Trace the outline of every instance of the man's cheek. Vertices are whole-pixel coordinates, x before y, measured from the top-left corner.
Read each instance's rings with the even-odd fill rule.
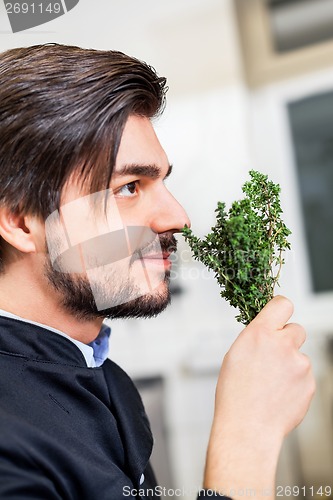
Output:
[[[62,206],[48,217],[45,222],[46,239],[51,263],[55,270],[70,273],[82,273],[97,267],[104,266],[122,260],[154,243],[154,253],[162,253],[158,236],[149,227],[136,225],[127,226],[123,223],[117,203],[112,190],[106,190],[76,199]]]
[[[75,246],[86,241],[93,240],[96,238],[114,231],[120,230],[124,228],[124,224],[120,214],[117,202],[111,189],[109,189],[81,197],[61,206],[59,213],[59,218],[67,237],[70,246]]]
[[[162,259],[162,250],[160,245],[158,236],[145,226],[131,226],[104,234],[71,246],[61,228],[61,223],[54,222],[52,229],[46,231],[49,254],[52,266],[55,270],[67,273],[81,273],[96,268],[117,262],[130,257],[136,260],[149,245],[153,245],[154,249],[154,254],[159,255]]]

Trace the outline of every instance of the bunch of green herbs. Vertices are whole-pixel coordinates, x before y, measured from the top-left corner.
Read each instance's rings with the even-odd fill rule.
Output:
[[[249,172],[251,179],[243,185],[242,190],[245,195],[243,199],[233,202],[230,211],[226,211],[225,203],[218,202],[216,210],[216,223],[209,234],[203,239],[196,237],[188,226],[183,227],[183,234],[191,249],[195,259],[201,262],[214,272],[218,283],[222,288],[221,295],[233,306],[239,310],[236,320],[246,325],[250,322],[274,295],[274,289],[278,282],[283,261],[283,253],[286,249],[290,249],[290,244],[287,238],[291,233],[284,223],[281,218],[282,211],[280,201],[280,186],[268,180],[268,176],[253,170]]]

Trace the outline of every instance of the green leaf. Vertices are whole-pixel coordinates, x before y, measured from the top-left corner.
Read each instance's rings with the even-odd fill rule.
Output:
[[[225,203],[218,201],[216,211],[216,223],[202,241],[194,235],[191,229],[185,226],[182,232],[192,251],[194,258],[202,263],[215,272],[215,278],[222,289],[220,295],[240,311],[236,319],[244,324],[248,324],[274,295],[274,287],[278,284],[281,268],[284,262],[283,255],[284,250],[291,248],[288,238],[291,232],[285,225],[281,218],[282,210],[280,202],[280,186],[268,180],[268,176],[251,169],[249,173],[251,179],[244,184],[242,190],[246,197],[232,203],[231,208],[227,212]]]

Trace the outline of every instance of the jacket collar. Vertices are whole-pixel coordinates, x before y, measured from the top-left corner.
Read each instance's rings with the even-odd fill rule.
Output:
[[[49,326],[29,320],[4,310],[0,309],[0,316],[15,319],[22,322],[38,326],[53,332],[69,340],[79,348],[85,359],[87,366],[91,368],[99,366],[104,362],[108,355],[109,345],[109,339],[111,331],[110,327],[103,323],[98,336],[94,341],[89,344],[85,344],[77,340],[72,338],[65,333],[59,330]]]
[[[63,336],[45,327],[19,319],[18,318],[0,316],[0,349],[1,351],[35,360],[52,362],[67,365],[73,365],[87,367],[86,360],[82,352],[67,336]]]

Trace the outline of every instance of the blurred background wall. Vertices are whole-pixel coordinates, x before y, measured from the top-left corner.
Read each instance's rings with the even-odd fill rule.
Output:
[[[310,411],[302,425],[292,433],[286,442],[281,456],[277,485],[307,488],[296,496],[310,498],[329,496],[325,486],[333,486],[333,261],[333,0],[170,0],[164,3],[151,0],[82,0],[70,13],[47,24],[16,34],[11,33],[4,6],[0,1],[0,50],[39,43],[56,42],[96,48],[121,50],[146,61],[168,78],[170,90],[165,114],[156,124],[158,135],[174,166],[174,173],[168,181],[169,188],[187,209],[196,233],[203,236],[214,222],[214,210],[218,200],[229,202],[241,196],[241,186],[251,168],[261,170],[281,185],[285,220],[293,232],[292,247],[282,274],[281,291],[295,302],[295,320],[303,323],[309,334],[304,350],[313,360],[318,389]],[[154,457],[158,478],[163,486],[184,489],[183,499],[195,498],[194,491],[201,486],[205,456],[213,410],[215,383],[223,356],[241,329],[234,318],[235,312],[221,299],[212,275],[199,264],[194,262],[184,241],[179,236],[179,251],[174,263],[172,279],[173,303],[160,317],[150,320],[114,321],[110,354],[137,382],[145,401],[155,433],[156,447]]]

